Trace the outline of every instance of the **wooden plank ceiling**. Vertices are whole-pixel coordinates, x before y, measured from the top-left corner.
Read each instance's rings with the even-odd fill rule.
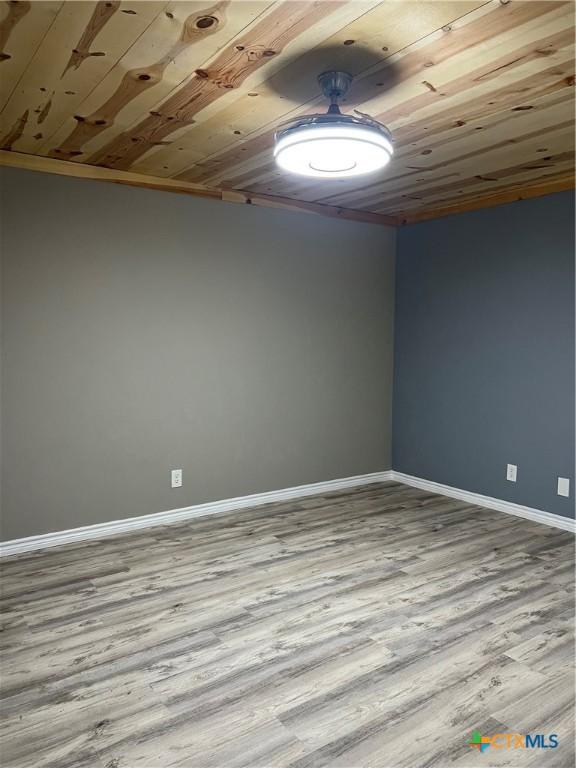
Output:
[[[236,199],[296,206],[370,220],[401,222],[571,186],[574,166],[574,3],[548,0],[226,0],[214,3],[112,0],[96,2],[17,1],[0,3],[0,145],[3,163]],[[326,110],[315,79],[319,71],[342,68],[356,76],[342,111],[358,109],[387,124],[393,134],[396,154],[386,170],[361,179],[320,181],[297,178],[276,169],[271,154],[274,128],[289,117]]]

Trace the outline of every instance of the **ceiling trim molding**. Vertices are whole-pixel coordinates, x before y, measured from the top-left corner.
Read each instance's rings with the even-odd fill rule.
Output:
[[[171,178],[152,176],[143,174],[5,150],[0,150],[0,165],[99,181],[104,181],[225,201],[280,209],[372,224],[391,226],[400,226],[546,195],[576,188],[575,178],[572,174],[462,200],[448,205],[428,208],[397,215],[383,214],[357,209],[351,209],[279,196],[252,194],[248,191],[226,190]]]
[[[280,208],[322,215],[347,220],[391,226],[397,226],[401,223],[398,217],[388,214],[383,214],[357,209],[350,209],[313,202],[299,200],[286,197],[269,195],[253,194],[248,191],[233,190],[229,191],[222,190],[222,200],[252,204],[268,207]]]
[[[176,179],[153,176],[86,164],[5,150],[0,150],[0,166],[7,166],[80,178],[117,183],[208,198],[230,202],[277,208],[360,222],[391,226],[398,226],[399,219],[393,216],[297,200],[285,197],[263,195],[233,190],[225,190]]]
[[[547,195],[552,193],[574,189],[576,185],[574,173],[553,179],[524,185],[459,201],[448,205],[428,208],[398,215],[399,225],[405,225],[456,214]]]

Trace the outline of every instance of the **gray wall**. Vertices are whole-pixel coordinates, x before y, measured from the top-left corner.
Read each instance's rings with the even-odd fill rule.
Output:
[[[3,540],[170,509],[203,502],[390,468],[395,230],[295,213],[195,199],[185,196],[13,170],[2,172],[3,340]],[[170,489],[169,470],[182,467],[184,488]]]
[[[397,262],[393,456],[394,469],[449,485],[567,516],[574,516],[574,194],[560,194],[441,219],[404,228],[399,232]],[[558,475],[571,478],[571,498],[556,495]],[[518,464],[517,484],[505,480],[506,463]]]

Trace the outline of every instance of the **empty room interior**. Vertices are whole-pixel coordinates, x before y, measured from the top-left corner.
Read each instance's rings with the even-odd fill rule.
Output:
[[[542,0],[10,0],[0,2],[0,262],[1,266],[0,767],[11,768],[574,768],[575,384],[574,1]]]

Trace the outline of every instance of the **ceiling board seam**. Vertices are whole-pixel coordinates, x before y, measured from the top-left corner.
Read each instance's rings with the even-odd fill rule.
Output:
[[[427,45],[433,44],[439,40],[438,36],[445,28],[445,26],[438,28],[401,49],[379,63],[364,70],[357,80],[361,84],[369,77],[386,69],[397,60],[403,59],[402,52],[408,51],[407,56],[411,53],[411,49],[416,48],[414,55]],[[489,0],[468,13],[453,21],[452,24],[468,18],[467,22],[461,25],[459,29],[467,29],[479,19],[496,14],[501,7],[498,0]],[[223,173],[210,172],[206,174],[201,174],[199,178],[193,180],[215,183],[217,178]],[[266,124],[264,131],[258,131],[256,136],[251,134],[253,141],[265,136],[274,122]],[[207,157],[203,159],[203,163],[209,162],[211,158],[225,155],[227,151],[233,152],[235,144],[228,149]],[[187,180],[185,175],[199,165],[195,164],[175,177]],[[389,123],[389,115],[386,111],[378,114],[378,119]],[[240,165],[251,162],[263,153],[257,151],[252,157],[245,161],[241,161]],[[478,13],[490,5],[495,7],[491,10],[487,10],[482,14]],[[364,100],[360,99],[357,104],[362,105]],[[541,11],[545,16],[548,11]],[[288,114],[292,114],[297,110],[293,110]],[[225,173],[230,174],[230,168]],[[556,5],[552,10],[557,10]],[[471,19],[467,17],[475,17]]]
[[[421,196],[412,198],[421,202],[423,209],[433,207],[437,203],[449,204],[449,200],[435,199],[436,195],[442,196],[444,192],[451,197],[451,193],[460,189],[466,189],[467,186],[472,189],[472,195],[476,186],[485,186],[477,182],[482,181],[473,176],[463,177],[452,183],[442,184],[424,191],[417,190]],[[500,189],[512,189],[518,185],[510,178],[531,170],[540,170],[536,167],[531,169],[521,164],[497,171],[502,175],[493,181],[506,183],[507,178],[511,179],[508,186],[504,186]],[[402,200],[406,195],[394,196],[387,201],[383,201],[379,206],[375,203],[369,204],[364,208],[358,210],[371,210],[377,213],[385,212],[379,209],[390,207],[402,210],[401,206]],[[530,180],[530,184],[549,176],[554,176],[555,166],[544,166],[552,170],[551,174],[542,174],[535,178]],[[574,154],[570,152],[568,157],[555,156],[554,160],[560,164],[573,160]],[[465,200],[465,194],[452,199],[455,205],[460,199]],[[490,187],[485,190],[487,193],[500,187]],[[519,182],[527,184],[529,182]]]
[[[233,166],[222,173],[214,173],[207,176],[201,177],[201,181],[209,181],[214,184],[218,183],[219,177],[226,173],[227,176],[226,181],[230,182],[240,176],[240,178],[244,175],[242,172],[242,164],[233,165]],[[273,173],[273,168],[270,162],[265,158],[263,153],[260,152],[255,154],[253,158],[248,159],[243,163],[253,163],[256,158],[261,156],[263,159],[263,164],[257,167],[261,169],[260,174],[268,172],[266,169],[269,168],[269,173]],[[464,77],[469,78],[482,69],[475,68],[464,76],[459,76],[447,83],[445,87],[459,82]],[[389,123],[389,118],[390,111],[376,114],[376,119],[388,122],[389,124],[393,126],[393,122]],[[396,109],[405,108],[406,103],[409,103],[418,97],[413,97],[407,101],[409,102],[402,102],[398,105],[396,105]],[[448,106],[446,110],[444,110],[445,113],[450,112],[450,110],[455,108],[452,106]],[[248,173],[255,173],[249,166]],[[309,185],[307,189],[313,189],[314,187]],[[509,84],[503,90],[510,88]],[[230,172],[235,169],[234,173]],[[183,175],[179,176],[185,178]]]
[[[284,113],[277,119],[272,120],[244,136],[245,142],[232,141],[227,145],[216,152],[208,155],[202,160],[204,162],[218,156],[234,146],[240,146],[248,140],[261,136],[274,129],[278,123],[284,121],[294,115],[298,115],[308,107],[318,101],[318,96],[304,102],[296,107]],[[357,74],[354,80],[359,80],[372,70],[391,59],[430,37],[439,33],[446,25],[443,25],[409,43],[388,56],[383,57],[378,63],[372,64]],[[498,0],[488,0],[482,2],[474,9],[451,20],[448,24],[453,24],[463,19],[484,7],[500,1]],[[177,172],[172,178],[178,178],[193,168],[195,164]],[[385,3],[380,3],[375,7],[379,7]],[[346,29],[350,24],[340,30]],[[371,9],[365,15],[375,9]]]
[[[65,0],[63,0],[58,10],[54,15],[52,21],[47,28],[45,33],[42,37],[34,51],[30,57],[20,76],[17,80],[14,86],[6,98],[5,102],[0,111],[0,115],[4,111],[5,107],[9,104],[10,100],[17,89],[22,79],[25,75],[30,65],[46,38],[59,16],[63,11],[65,4]]]
[[[88,92],[78,108],[79,114],[82,114],[84,105],[109,74],[113,71],[115,67],[119,66],[125,57],[129,56],[131,52],[141,39],[150,29],[171,4],[174,0],[169,0],[141,33],[113,64],[104,77]],[[269,10],[273,3],[272,1],[261,13],[256,16],[242,27],[240,31],[233,35],[228,39],[204,62],[200,66],[200,68],[204,67],[209,60],[218,54],[220,50],[231,42],[238,34],[242,34],[247,28]],[[153,110],[169,97],[172,92],[180,87],[190,78],[190,73],[184,77],[160,100],[154,103]],[[50,145],[58,132],[62,130],[69,117],[61,122],[42,145]],[[124,130],[128,131],[140,122],[147,113],[147,111],[143,111],[139,116],[132,121]]]
[[[450,215],[508,203],[568,190],[576,188],[574,173],[566,176],[562,176],[544,183],[527,183],[519,187],[499,190],[492,194],[482,195],[453,203],[418,211],[408,215],[399,214],[400,226]]]
[[[89,90],[84,97],[82,102],[78,105],[78,113],[81,114],[82,110],[82,106],[85,102],[99,86],[102,81],[107,77],[118,64],[132,49],[162,14],[166,12],[166,8],[170,5],[170,1],[168,0],[151,20],[141,33],[117,60],[116,60],[102,77],[100,81],[95,83],[94,87]],[[57,128],[49,135],[43,143],[43,146],[50,143],[55,134],[59,131],[68,120],[69,116],[58,124]]]
[[[481,155],[503,149],[510,143],[509,139],[504,142],[493,144],[457,157],[452,157],[434,165],[390,178],[388,182],[397,181],[401,183],[401,179],[406,179],[406,185],[398,187],[391,191],[391,196],[396,197],[405,190],[410,188],[410,181],[414,177],[427,172],[441,170],[450,166]],[[513,146],[518,148],[523,143],[538,137],[543,131],[530,131],[529,133],[518,136]],[[363,205],[369,205],[371,200],[386,192],[385,187],[381,190],[376,189],[371,193],[357,197],[358,202],[363,201]],[[562,132],[574,125],[574,119],[558,124],[546,131],[547,136],[558,131]],[[434,185],[439,179],[430,178],[429,183]],[[429,187],[418,187],[425,192]],[[537,158],[526,162],[537,162]],[[338,205],[337,201],[329,204]],[[326,200],[331,198],[322,198]]]
[[[273,44],[279,39],[288,38],[280,44],[282,49],[296,38],[288,33],[304,24],[304,16],[296,12],[299,3],[293,3],[288,0],[270,6],[257,19],[265,21],[272,16],[272,25],[269,31],[264,29],[265,23],[252,23],[246,28],[257,37],[274,33]],[[191,99],[186,92],[187,88],[193,86],[198,77],[196,72],[209,70],[214,63],[228,52],[232,55],[232,50],[236,48],[235,42],[244,38],[236,33],[223,48],[205,60],[201,67],[181,84],[170,91],[170,93],[157,104],[159,113],[174,106],[168,103],[186,97],[185,105],[200,99]],[[123,136],[127,142],[129,136],[144,123],[150,120],[150,114],[138,120],[123,132],[92,154],[88,159],[92,163],[101,163],[113,150],[120,151]],[[136,160],[140,160],[150,149],[146,150],[136,156],[136,153],[140,148],[133,145],[129,148],[124,147],[121,154],[113,161],[117,167],[121,163],[131,167]],[[254,61],[253,72],[245,72],[242,82],[264,65],[263,56],[259,56]],[[276,17],[281,17],[283,12],[288,14],[290,26],[281,28]],[[312,26],[325,18],[320,11],[321,5],[316,4],[317,18]],[[162,122],[159,126],[151,126],[149,130],[163,134],[162,127],[167,128]],[[346,0],[338,0],[327,5],[335,7],[342,4]],[[218,93],[206,106],[211,104],[224,94]],[[172,135],[177,128],[173,128],[166,132],[166,136]],[[187,115],[185,119],[192,119],[191,115]],[[307,11],[312,14],[312,7]],[[224,90],[220,84],[219,90]],[[206,107],[200,107],[199,112]],[[311,2],[305,4],[310,7]],[[332,12],[332,7],[327,15]],[[296,17],[291,19],[291,14]]]

